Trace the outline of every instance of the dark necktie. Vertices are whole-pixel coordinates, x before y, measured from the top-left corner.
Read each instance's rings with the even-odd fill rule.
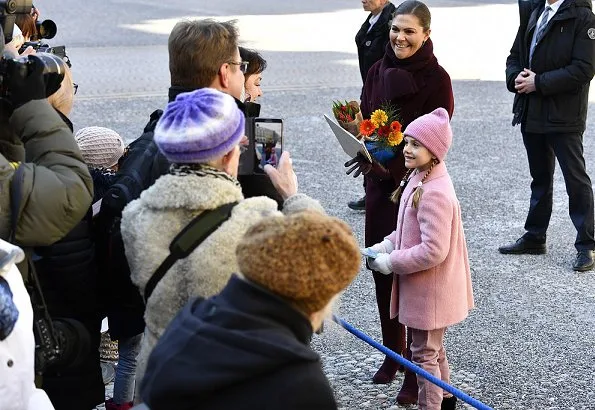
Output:
[[[534,49],[541,39],[544,33],[547,26],[549,14],[552,10],[550,6],[547,6],[544,10],[538,27],[536,28],[535,41],[531,44],[530,51],[530,56],[529,60],[531,62]]]
[[[535,43],[538,44],[541,39],[544,33],[545,29],[547,25],[549,14],[552,10],[550,6],[547,6],[544,11],[542,15],[542,18],[539,27],[537,28],[536,37]]]

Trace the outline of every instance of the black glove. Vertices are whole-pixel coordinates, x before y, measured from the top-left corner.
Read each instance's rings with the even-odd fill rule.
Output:
[[[391,174],[387,169],[377,162],[373,160],[371,163],[359,152],[354,158],[348,161],[343,165],[346,167],[351,167],[346,171],[347,175],[348,175],[354,172],[353,177],[355,178],[362,174],[365,175],[369,174],[375,177],[380,180],[385,180],[391,178]]]
[[[41,59],[33,55],[29,55],[25,63],[23,58],[18,62],[14,61],[9,64],[7,85],[10,97],[8,98],[12,103],[14,109],[19,107],[32,100],[41,100],[46,98],[46,87],[43,74],[44,68],[44,64]]]
[[[359,152],[354,158],[348,161],[343,165],[346,167],[351,167],[346,172],[347,176],[353,172],[354,172],[353,177],[356,178],[361,174],[365,175],[370,171],[372,167],[372,163],[371,163]]]

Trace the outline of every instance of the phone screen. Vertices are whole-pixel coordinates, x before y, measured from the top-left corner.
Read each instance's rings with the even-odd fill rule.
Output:
[[[259,168],[263,169],[266,164],[269,164],[276,167],[281,155],[283,147],[283,123],[281,119],[274,119],[256,118],[254,131],[255,141],[255,151]]]

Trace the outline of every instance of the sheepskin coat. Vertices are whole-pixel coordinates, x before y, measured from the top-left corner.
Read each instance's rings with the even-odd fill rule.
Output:
[[[433,169],[423,185],[423,193],[417,209],[412,206],[414,190],[425,175],[425,171],[412,176],[404,190],[400,200],[397,227],[387,238],[394,243],[395,249],[390,255],[392,270],[397,276],[393,283],[393,291],[391,299],[391,317],[398,315],[399,322],[409,327],[422,330],[432,330],[444,328],[464,320],[474,305],[469,263],[460,206],[444,162],[440,162]]]
[[[129,203],[123,211],[121,226],[122,235],[133,281],[143,294],[146,284],[157,268],[168,255],[170,242],[194,217],[202,212],[233,202],[240,202],[233,209],[231,217],[193,251],[187,258],[177,261],[157,285],[147,303],[145,314],[146,328],[136,374],[137,380],[142,380],[148,357],[157,341],[178,311],[193,297],[207,298],[220,292],[234,272],[239,272],[235,255],[236,245],[248,228],[263,218],[281,214],[275,201],[267,197],[243,198],[241,187],[226,179],[212,176],[189,175],[163,175],[136,200]],[[302,194],[297,194],[285,201],[283,212],[288,213],[309,209],[324,211],[318,202]]]

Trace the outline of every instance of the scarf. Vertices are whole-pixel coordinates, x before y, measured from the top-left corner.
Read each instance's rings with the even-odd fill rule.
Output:
[[[439,65],[433,51],[433,43],[429,37],[425,43],[416,53],[409,57],[404,59],[398,59],[395,54],[390,41],[386,44],[385,54],[382,60],[378,72],[380,77],[381,88],[385,91],[384,100],[388,101],[408,95],[417,93],[419,89],[415,77],[416,73],[430,65]]]
[[[206,164],[178,164],[175,163],[171,164],[169,173],[176,176],[183,176],[194,175],[200,177],[218,178],[226,180],[241,188],[239,181],[234,177],[225,172]]]

